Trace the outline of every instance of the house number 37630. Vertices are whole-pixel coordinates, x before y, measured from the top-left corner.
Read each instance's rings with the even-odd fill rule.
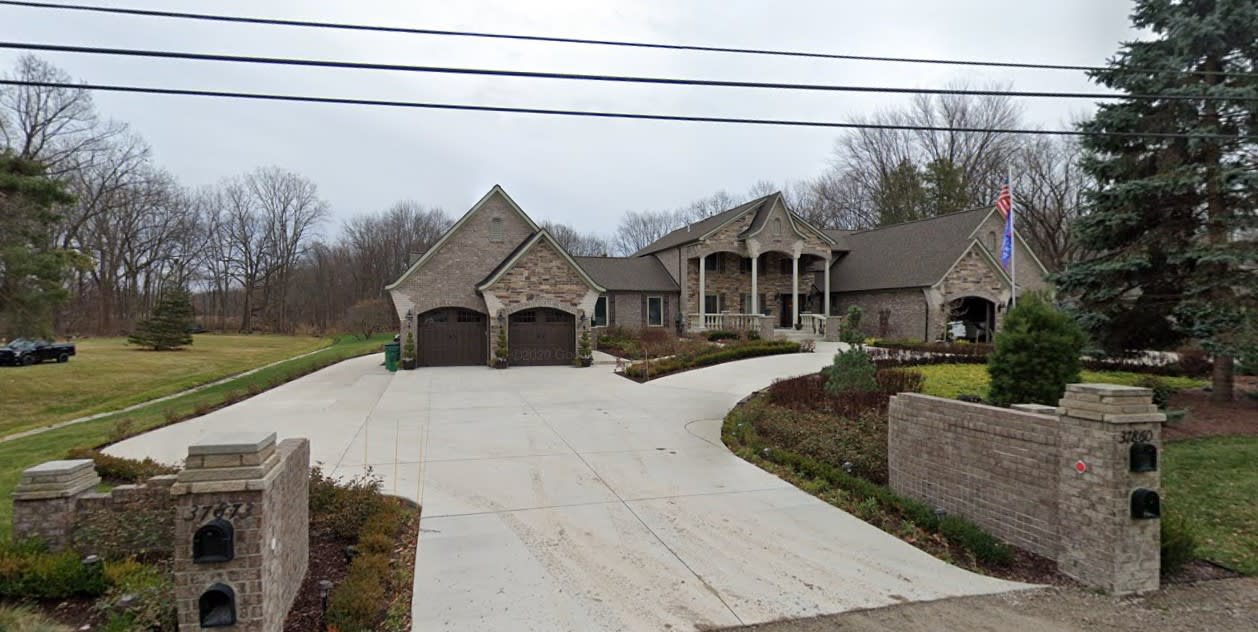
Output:
[[[251,503],[218,503],[210,505],[194,505],[187,508],[184,519],[191,521],[202,521],[212,516],[216,518],[224,518],[228,519],[247,516],[251,510]]]

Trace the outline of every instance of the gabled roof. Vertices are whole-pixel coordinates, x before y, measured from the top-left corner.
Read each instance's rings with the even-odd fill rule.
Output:
[[[405,272],[394,282],[385,286],[386,290],[394,289],[438,252],[447,241],[462,228],[462,226],[496,194],[501,195],[511,209],[518,213],[533,231],[540,230],[539,226],[522,210],[500,185],[495,184],[491,189],[448,230],[440,237],[436,243],[411,264]]]
[[[831,274],[831,290],[841,292],[930,286],[940,280],[973,242],[971,236],[974,230],[986,217],[988,209],[984,208],[953,213],[874,229],[853,232],[844,236],[849,253],[834,264]]]
[[[833,250],[838,251],[848,251],[851,249],[848,243],[848,235],[858,231],[833,229],[824,229],[823,231],[834,243]]]
[[[665,235],[637,252],[632,256],[641,256],[679,246],[696,241],[718,229],[756,207],[770,196],[766,196],[743,204],[675,230]]]
[[[589,285],[597,292],[606,292],[605,288],[593,279],[546,230],[540,229],[522,242],[490,272],[488,276],[477,285],[477,290],[484,291],[491,286],[522,257],[537,244],[542,241],[548,242],[554,249],[578,274]]]
[[[760,199],[760,203],[755,209],[755,216],[746,229],[739,233],[738,239],[746,239],[752,237],[762,231],[768,220],[776,203],[780,203],[785,211],[792,231],[801,237],[806,237],[804,229],[834,246],[834,241],[828,233],[813,226],[801,217],[790,211],[779,191]]]
[[[610,291],[642,291],[679,292],[679,286],[656,257],[584,257],[578,256],[573,259],[596,281]]]

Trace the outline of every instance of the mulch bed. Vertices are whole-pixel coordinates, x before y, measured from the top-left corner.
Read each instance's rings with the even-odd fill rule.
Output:
[[[1163,433],[1166,440],[1171,441],[1214,436],[1235,436],[1239,435],[1258,436],[1258,401],[1247,395],[1258,390],[1258,376],[1236,376],[1235,395],[1233,402],[1215,402],[1210,399],[1211,393],[1200,389],[1181,391],[1172,397],[1170,404],[1172,410],[1189,410],[1188,414],[1184,421],[1165,424]]]

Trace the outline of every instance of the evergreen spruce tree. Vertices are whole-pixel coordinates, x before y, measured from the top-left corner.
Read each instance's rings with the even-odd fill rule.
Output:
[[[995,346],[986,366],[990,379],[989,399],[994,405],[1003,406],[1025,403],[1056,405],[1063,395],[1067,384],[1080,381],[1080,357],[1086,337],[1077,323],[1036,293],[1019,297],[1016,307],[1010,309],[995,340]]]
[[[194,314],[189,293],[183,287],[177,287],[164,292],[153,312],[152,317],[137,324],[135,332],[128,338],[128,343],[148,347],[154,350],[173,350],[193,343],[193,337],[187,330],[192,323]]]
[[[1125,44],[1106,69],[1091,72],[1093,80],[1132,97],[1101,105],[1094,119],[1082,125],[1083,131],[1104,134],[1084,137],[1084,168],[1099,184],[1089,198],[1093,208],[1074,227],[1086,257],[1056,278],[1059,290],[1078,303],[1082,322],[1098,344],[1110,352],[1173,347],[1187,340],[1197,340],[1214,357],[1213,396],[1221,401],[1233,399],[1233,357],[1243,348],[1245,324],[1258,306],[1255,230],[1258,226],[1258,121],[1254,120],[1258,96],[1258,4],[1252,0],[1136,0],[1132,23],[1153,37]],[[1154,138],[1140,133],[1187,134],[1195,137]],[[1190,98],[1143,98],[1138,95],[1176,95]]]

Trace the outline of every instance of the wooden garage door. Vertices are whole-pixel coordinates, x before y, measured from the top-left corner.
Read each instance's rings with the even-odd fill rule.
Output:
[[[439,308],[421,314],[418,320],[417,363],[422,366],[481,365],[487,364],[487,318],[485,314],[461,308]]]
[[[558,310],[546,308],[538,308],[517,312],[510,316],[508,335],[509,362],[514,365],[561,365],[571,363],[575,355],[575,321],[572,315]]]

